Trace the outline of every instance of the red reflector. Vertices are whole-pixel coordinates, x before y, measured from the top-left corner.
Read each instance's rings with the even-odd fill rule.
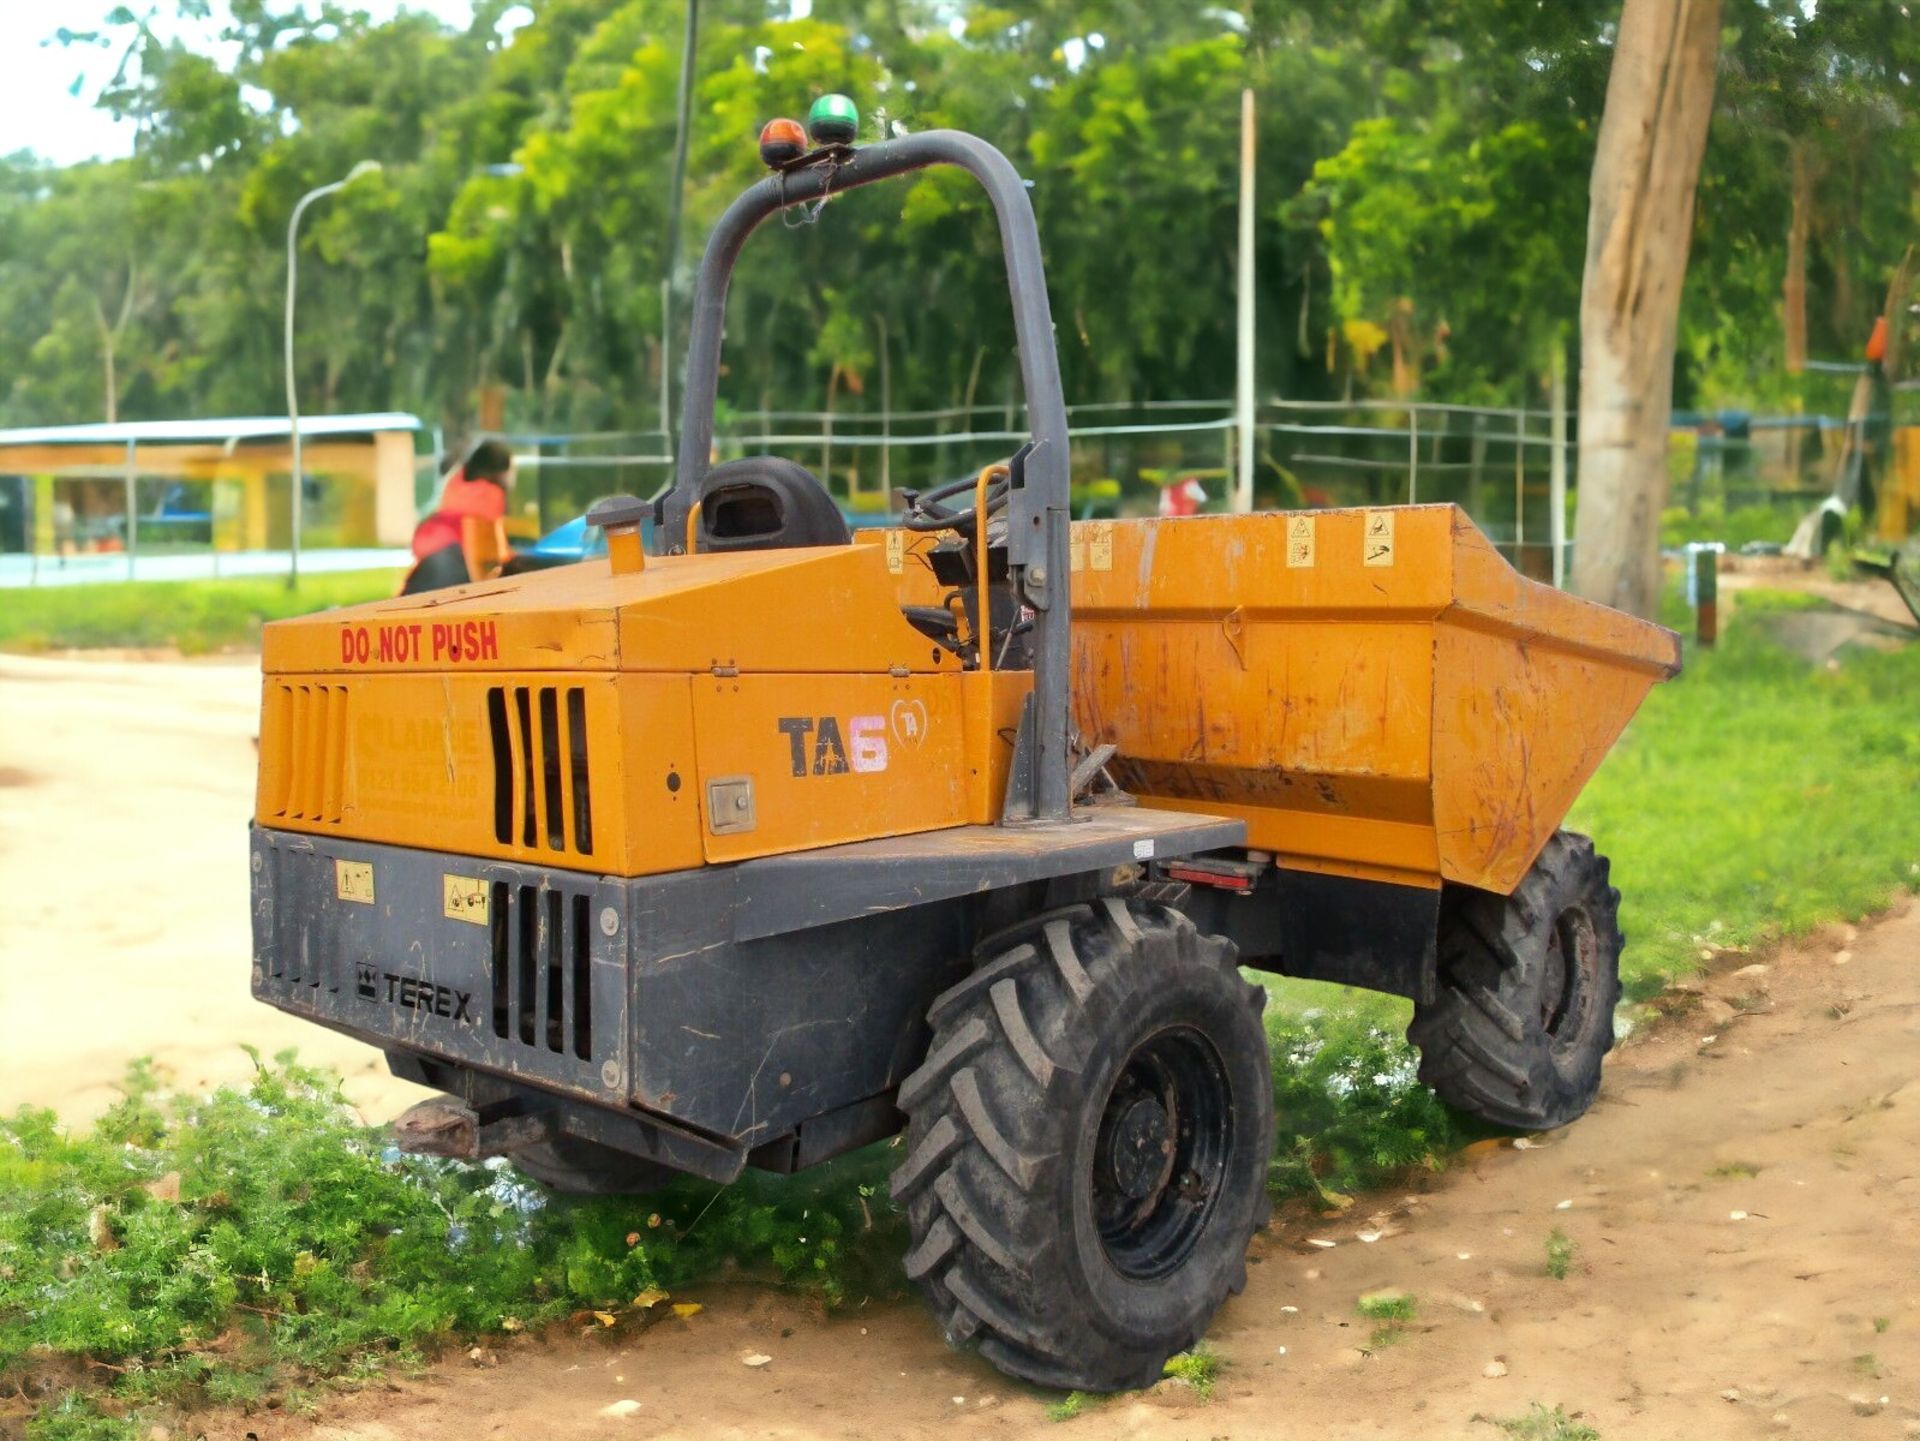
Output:
[[[1250,892],[1254,886],[1254,877],[1246,874],[1222,872],[1199,866],[1170,861],[1163,865],[1164,874],[1171,879],[1194,884],[1199,884],[1241,893]]]

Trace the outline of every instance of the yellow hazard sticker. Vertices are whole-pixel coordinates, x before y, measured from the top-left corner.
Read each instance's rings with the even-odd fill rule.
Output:
[[[1393,512],[1388,510],[1371,510],[1366,512],[1363,533],[1363,564],[1368,567],[1391,567],[1394,563],[1394,536],[1395,518]]]
[[[885,543],[886,560],[889,571],[895,574],[902,573],[904,564],[905,534],[903,530],[893,529],[886,532]]]
[[[336,895],[339,900],[371,905],[375,903],[374,869],[371,863],[337,859],[335,863],[336,879]]]
[[[1088,558],[1090,569],[1096,572],[1111,571],[1113,559],[1113,523],[1109,521],[1098,521],[1091,524],[1088,540]]]
[[[489,887],[484,880],[443,872],[443,910],[446,917],[483,926],[489,921]]]
[[[1297,515],[1287,518],[1286,562],[1287,568],[1313,568],[1315,564],[1316,527],[1314,517]]]

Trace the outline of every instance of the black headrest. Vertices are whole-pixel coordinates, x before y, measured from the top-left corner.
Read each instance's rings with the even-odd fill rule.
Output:
[[[755,456],[723,463],[707,471],[700,492],[699,548],[703,551],[772,549],[850,544],[852,537],[844,516],[820,481],[803,466],[781,457]]]

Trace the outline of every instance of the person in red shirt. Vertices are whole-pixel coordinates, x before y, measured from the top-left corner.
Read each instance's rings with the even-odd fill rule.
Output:
[[[418,524],[411,544],[416,563],[401,592],[407,595],[470,581],[462,545],[463,522],[468,518],[497,522],[505,516],[513,463],[510,451],[499,441],[483,441],[475,447],[464,464],[446,478],[437,508]]]

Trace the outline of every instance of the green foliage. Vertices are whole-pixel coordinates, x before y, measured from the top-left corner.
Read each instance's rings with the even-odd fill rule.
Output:
[[[1920,759],[1920,645],[1884,652],[1855,647],[1843,652],[1836,667],[1815,667],[1779,646],[1770,632],[1779,608],[1820,602],[1744,591],[1717,647],[1688,650],[1684,674],[1656,689],[1573,809],[1569,825],[1592,834],[1613,862],[1612,880],[1622,893],[1621,924],[1630,940],[1622,960],[1630,997],[1642,998],[1698,966],[1700,949],[1762,943],[1879,909],[1920,874],[1920,809],[1886,800],[1910,794]]]
[[[1163,1376],[1186,1382],[1202,1401],[1211,1400],[1222,1364],[1219,1357],[1206,1342],[1201,1342],[1188,1351],[1177,1354],[1166,1361],[1163,1367]]]
[[[300,385],[316,409],[408,409],[464,427],[480,388],[504,387],[510,424],[554,429],[652,426],[660,367],[660,285],[674,250],[680,301],[699,236],[758,167],[751,140],[761,121],[839,89],[865,113],[864,142],[892,125],[969,127],[1000,143],[1035,184],[1068,395],[1079,401],[1225,394],[1231,389],[1238,105],[1243,86],[1258,98],[1256,254],[1262,384],[1293,397],[1386,385],[1389,360],[1428,398],[1533,400],[1546,353],[1572,336],[1585,240],[1585,192],[1619,1],[1320,1],[1247,7],[1026,0],[939,7],[824,0],[800,20],[766,0],[713,0],[703,7],[685,212],[670,238],[668,197],[682,16],[681,0],[549,0],[505,41],[492,4],[464,31],[407,10],[383,22],[343,6],[232,6],[219,61],[167,42],[150,22],[170,8],[203,13],[205,0],[97,1],[100,26],[68,36],[126,56],[97,99],[141,127],[131,159],[52,170],[20,155],[0,167],[0,424],[275,410],[285,227],[297,198],[370,157],[385,167],[312,211],[302,237]],[[1814,351],[1856,354],[1910,222],[1915,35],[1884,0],[1826,0],[1811,17],[1769,0],[1728,0],[1726,50],[1680,336],[1682,396],[1800,398],[1781,366],[1778,309],[1794,153],[1813,164],[1809,281]],[[838,372],[837,406],[865,406],[884,323],[898,409],[1002,401],[1018,375],[991,217],[962,176],[928,173],[749,247],[735,283],[726,398],[742,408],[820,404]],[[1377,328],[1388,353],[1360,374],[1348,328]]]
[[[1558,1226],[1549,1232],[1545,1242],[1546,1270],[1548,1275],[1555,1280],[1565,1280],[1568,1274],[1577,1250],[1576,1243]]]
[[[258,646],[261,626],[268,621],[390,597],[398,591],[399,575],[388,571],[303,575],[298,590],[289,590],[283,579],[264,577],[200,581],[119,583],[37,587],[12,590],[0,612],[0,649],[27,651],[72,648],[175,646],[185,654],[203,654],[229,648]]]
[[[1044,1411],[1048,1419],[1056,1423],[1071,1420],[1084,1413],[1090,1404],[1099,1399],[1081,1391],[1071,1391],[1058,1401],[1048,1405]]]
[[[1791,505],[1776,506],[1761,504],[1734,507],[1730,512],[1722,502],[1702,503],[1696,514],[1683,507],[1669,507],[1662,512],[1660,546],[1673,550],[1693,541],[1721,541],[1732,552],[1752,541],[1783,543],[1789,540],[1800,517],[1799,510]]]
[[[881,1184],[888,1160],[883,1147],[790,1182],[749,1181],[724,1190],[686,1180],[645,1202],[552,1200],[495,1165],[471,1166],[399,1156],[383,1131],[362,1127],[340,1101],[337,1080],[280,1058],[244,1091],[223,1088],[206,1097],[157,1098],[151,1072],[134,1070],[124,1100],[85,1136],[64,1131],[49,1112],[23,1111],[0,1125],[0,1377],[15,1382],[69,1372],[86,1377],[41,1424],[52,1435],[87,1435],[95,1423],[86,1391],[113,1377],[99,1404],[119,1408],[261,1400],[320,1377],[369,1375],[451,1338],[535,1326],[583,1309],[629,1311],[646,1292],[684,1286],[730,1265],[810,1292],[829,1304],[892,1291],[900,1231]]]
[[[1302,200],[1321,209],[1335,316],[1344,323],[1369,322],[1386,331],[1399,372],[1398,394],[1428,366],[1437,393],[1465,396],[1510,396],[1515,378],[1545,371],[1552,346],[1564,343],[1577,307],[1583,253],[1568,241],[1584,227],[1584,191],[1565,180],[1584,172],[1591,159],[1584,123],[1564,118],[1516,122],[1483,132],[1484,118],[1451,113],[1438,118],[1386,116],[1359,121],[1342,151],[1319,163]],[[1348,361],[1366,376],[1367,360],[1351,354]],[[1506,278],[1498,288],[1484,284],[1493,273]]]
[[[1433,1165],[1465,1137],[1461,1125],[1417,1079],[1417,1055],[1405,1040],[1406,1008],[1402,1002],[1311,982],[1268,983],[1280,1002],[1269,1007],[1267,1027],[1273,1058],[1277,1135],[1269,1182],[1278,1193],[1302,1195],[1328,1206],[1343,1205],[1348,1193],[1374,1186],[1412,1167]]]
[[[1500,1429],[1520,1441],[1601,1441],[1599,1432],[1565,1413],[1558,1405],[1550,1412],[1538,1402],[1531,1404],[1526,1415],[1512,1418],[1487,1418]]]
[[[1412,1294],[1401,1291],[1382,1291],[1361,1296],[1356,1303],[1356,1313],[1375,1324],[1368,1343],[1369,1349],[1378,1350],[1398,1343],[1404,1336],[1406,1327],[1417,1317],[1417,1300]]]

